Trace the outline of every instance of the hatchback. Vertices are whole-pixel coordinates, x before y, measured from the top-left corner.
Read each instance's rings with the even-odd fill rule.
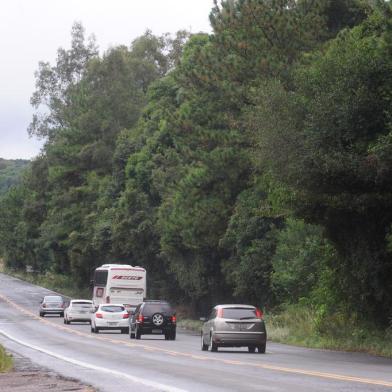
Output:
[[[122,304],[101,304],[96,307],[96,311],[91,314],[91,332],[97,333],[102,330],[114,330],[118,329],[124,334],[129,332],[129,313]]]
[[[93,310],[93,304],[91,300],[84,300],[76,299],[70,301],[69,306],[65,309],[64,314],[64,323],[69,324],[76,321],[83,322],[91,322],[91,314]]]
[[[218,305],[213,308],[208,318],[200,318],[205,321],[201,331],[201,349],[204,351],[217,351],[219,347],[238,347],[247,346],[249,351],[254,353],[256,349],[260,353],[265,353],[267,336],[262,311],[251,305]]]
[[[173,308],[168,302],[159,300],[150,300],[139,304],[130,319],[130,338],[140,339],[142,335],[151,334],[164,335],[166,340],[176,340],[176,314]]]
[[[64,316],[64,312],[65,304],[64,300],[61,296],[55,295],[49,295],[44,297],[40,303],[39,313],[40,317],[44,317],[47,314],[59,314],[61,318],[62,317]]]

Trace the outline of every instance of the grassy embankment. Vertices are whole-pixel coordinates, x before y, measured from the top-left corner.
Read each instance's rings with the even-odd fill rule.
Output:
[[[392,326],[383,331],[371,325],[366,325],[354,319],[349,320],[338,314],[327,316],[321,319],[315,310],[305,305],[290,305],[278,313],[266,314],[265,318],[269,340],[276,342],[314,348],[339,350],[363,352],[392,358]],[[72,298],[89,298],[90,294],[88,288],[82,290],[75,287],[71,279],[63,275],[48,273],[41,275],[17,271],[3,271],[21,279],[61,293]],[[203,322],[186,318],[186,314],[182,312],[180,306],[178,313],[178,327],[199,332]],[[2,267],[0,262],[0,272]]]

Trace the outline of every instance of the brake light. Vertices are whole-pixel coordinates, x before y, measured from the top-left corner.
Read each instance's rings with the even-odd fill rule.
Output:
[[[110,303],[110,296],[107,296],[106,299],[106,303]]]
[[[256,318],[263,319],[263,312],[259,309],[257,307],[256,312]]]
[[[127,311],[124,315],[123,313],[123,319],[128,319],[129,318],[129,314]]]
[[[171,318],[171,322],[175,324],[176,322],[176,317],[174,314]]]
[[[223,318],[223,308],[218,308],[217,313],[217,318]]]
[[[102,320],[103,316],[101,313],[97,313],[95,314],[96,318],[101,318]]]
[[[143,323],[144,321],[144,316],[140,314],[137,316],[137,322],[139,323]]]

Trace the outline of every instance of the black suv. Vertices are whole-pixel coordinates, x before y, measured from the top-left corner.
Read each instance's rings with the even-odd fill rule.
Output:
[[[137,306],[130,319],[130,338],[140,339],[142,334],[157,334],[164,335],[166,340],[175,340],[176,336],[176,313],[170,304],[165,301],[151,300],[149,301],[145,301]]]

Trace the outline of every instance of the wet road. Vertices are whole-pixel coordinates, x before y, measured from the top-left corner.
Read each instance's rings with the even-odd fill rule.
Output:
[[[47,367],[65,376],[73,377],[90,384],[102,391],[112,392],[137,390],[142,391],[220,391],[339,391],[392,391],[392,360],[361,354],[307,349],[271,343],[267,344],[266,355],[248,353],[246,349],[221,349],[216,353],[201,352],[199,335],[177,332],[177,341],[166,341],[160,336],[142,336],[141,340],[130,340],[128,335],[122,335],[117,332],[102,332],[98,335],[90,333],[90,326],[84,323],[64,325],[63,319],[56,316],[38,317],[38,305],[42,297],[50,292],[44,289],[0,273],[0,343],[12,350],[31,359],[36,363]]]

